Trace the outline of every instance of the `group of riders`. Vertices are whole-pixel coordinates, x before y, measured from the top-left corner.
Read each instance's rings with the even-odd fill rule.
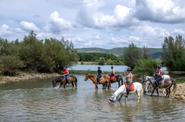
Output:
[[[129,67],[128,66],[125,76],[125,82],[127,85],[127,95],[129,94],[130,88],[131,83],[132,85],[133,80],[133,76],[132,69]],[[160,65],[159,65],[156,70],[155,73],[155,80],[156,82],[157,87],[162,79],[162,75],[164,75],[164,71],[162,69]],[[100,66],[99,68],[98,66],[97,73],[97,82],[100,83],[100,79],[102,78],[102,73],[103,73]],[[68,82],[69,76],[69,69],[68,71],[67,67],[64,67],[63,74],[66,81],[67,82]],[[114,81],[115,79],[115,71],[113,66],[111,66],[111,72],[109,76],[110,76],[110,80]]]
[[[125,79],[127,86],[127,96],[129,93],[130,89],[130,85],[133,81],[133,76],[132,71],[130,67],[128,67],[127,70],[126,74]],[[113,66],[111,66],[111,72],[109,76],[110,76],[110,80],[113,81],[115,80],[115,71]],[[98,67],[97,74],[97,78],[98,84],[102,76],[102,71],[100,67]]]
[[[127,86],[126,89],[127,95],[129,94],[131,83],[132,85],[133,80],[133,76],[132,69],[129,67],[128,66],[125,76],[125,82]],[[164,71],[162,69],[160,65],[158,66],[157,67],[157,68],[154,74],[156,75],[154,76],[155,80],[156,86],[159,86],[160,82],[160,80],[161,82],[163,78],[161,77],[164,75]],[[110,80],[114,81],[115,79],[115,71],[113,66],[111,66],[111,74],[108,76],[110,76]],[[98,67],[97,74],[97,78],[98,84],[102,76],[102,71],[100,67]]]

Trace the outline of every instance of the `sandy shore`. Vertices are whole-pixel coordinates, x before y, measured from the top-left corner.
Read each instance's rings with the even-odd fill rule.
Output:
[[[45,79],[55,77],[60,75],[61,74],[53,73],[49,74],[45,73],[28,73],[30,74],[26,73],[21,73],[20,75],[11,77],[9,76],[4,76],[0,77],[0,84],[3,84],[8,83],[21,81],[33,79]]]
[[[185,101],[185,83],[179,83],[181,84],[177,84],[177,88],[175,94],[172,94],[172,97],[176,99]]]

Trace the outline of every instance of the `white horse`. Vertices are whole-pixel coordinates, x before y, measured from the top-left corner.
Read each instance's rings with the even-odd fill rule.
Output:
[[[125,103],[127,99],[126,85],[125,84],[121,86],[113,93],[113,95],[109,98],[109,102],[114,102],[119,101],[120,102],[123,95],[125,95]],[[134,90],[129,92],[129,93],[134,94],[132,93],[136,93],[137,97],[138,97],[138,101],[139,101],[143,93],[143,89],[142,84],[138,82],[134,82],[133,84],[134,86]]]
[[[149,92],[150,90],[151,94],[151,97],[156,89],[156,91],[158,96],[159,96],[158,88],[159,90],[159,88],[162,89],[162,88],[165,89],[166,93],[166,96],[169,97],[171,90],[170,90],[173,85],[174,87],[173,86],[173,91],[175,94],[176,86],[176,82],[172,79],[171,79],[169,75],[163,75],[159,85],[156,84],[156,81],[154,77],[150,76],[144,76],[143,82],[142,82],[144,89],[144,93]],[[164,91],[163,89],[163,93],[164,95]]]

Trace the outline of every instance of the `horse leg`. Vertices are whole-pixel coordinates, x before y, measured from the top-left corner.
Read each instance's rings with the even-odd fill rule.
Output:
[[[159,96],[159,93],[158,88],[156,88],[157,96]]]
[[[122,95],[122,92],[119,96],[118,100],[120,104],[123,94]]]
[[[75,80],[75,86],[77,89],[77,82]]]
[[[152,97],[153,95],[153,94],[156,88],[153,88],[153,90],[151,94]]]
[[[166,97],[169,97],[171,92],[171,87],[169,87],[168,90],[168,96]]]
[[[95,89],[98,89],[98,85],[96,83],[95,85]]]
[[[170,96],[169,95],[169,89],[168,88],[164,89],[166,90],[166,97]]]
[[[71,82],[72,86],[72,88],[74,88],[74,84],[75,83]]]
[[[102,89],[106,89],[106,84],[102,84]]]
[[[61,80],[60,83],[59,88],[61,88],[63,84]]]
[[[136,91],[137,99],[138,97],[137,102],[139,102],[141,95],[141,91],[139,92],[140,91]]]
[[[118,81],[118,89],[120,86],[120,81]]]
[[[55,87],[56,85],[56,83],[53,79],[52,84],[52,86]]]
[[[63,88],[64,86],[64,89],[67,83],[65,80]]]
[[[110,83],[107,83],[108,90],[109,89],[110,89],[111,86]]]

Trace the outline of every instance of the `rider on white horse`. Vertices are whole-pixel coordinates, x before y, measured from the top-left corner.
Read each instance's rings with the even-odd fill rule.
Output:
[[[130,90],[130,86],[133,81],[133,75],[131,71],[131,68],[129,66],[126,73],[126,84],[128,85],[126,89],[127,91],[127,95],[125,96],[128,96]]]

